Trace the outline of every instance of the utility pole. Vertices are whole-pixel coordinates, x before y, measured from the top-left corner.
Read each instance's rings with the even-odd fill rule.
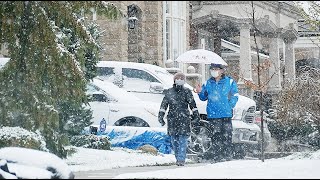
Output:
[[[258,47],[256,36],[258,30],[257,29],[255,22],[255,16],[254,5],[253,1],[251,1],[252,9],[252,15],[253,31],[254,40],[256,48],[258,63],[258,69],[257,73],[258,83],[259,88],[261,85],[261,72],[262,68],[260,64],[259,48]],[[261,120],[261,155],[260,159],[264,162],[264,124],[263,111],[264,111],[262,107],[263,105],[263,93],[261,88],[260,87],[259,90],[259,101],[258,103],[260,112]]]

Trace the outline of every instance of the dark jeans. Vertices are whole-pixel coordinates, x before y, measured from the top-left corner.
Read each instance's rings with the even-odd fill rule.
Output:
[[[224,118],[210,119],[210,118],[206,120],[216,129],[216,133],[213,135],[212,140],[213,146],[211,154],[211,158],[215,160],[227,159],[231,159],[233,154],[232,135],[232,122],[231,118]]]

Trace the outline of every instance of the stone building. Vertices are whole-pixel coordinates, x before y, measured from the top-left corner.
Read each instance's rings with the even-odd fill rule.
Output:
[[[255,10],[255,26],[260,32],[257,36],[257,43],[259,50],[260,63],[266,60],[270,61],[272,65],[263,75],[264,81],[269,81],[267,91],[271,94],[277,94],[287,82],[294,80],[295,74],[295,57],[302,52],[294,46],[299,40],[298,27],[299,13],[290,1],[253,1],[253,7],[250,1],[113,1],[115,5],[121,9],[126,16],[116,21],[107,20],[101,17],[94,18],[105,32],[103,40],[105,49],[103,53],[103,60],[124,61],[138,62],[154,64],[164,67],[167,60],[174,60],[181,54],[189,49],[204,48],[215,52],[223,57],[229,65],[228,70],[237,80],[242,94],[252,98],[255,92],[244,84],[248,80],[257,83],[257,73],[254,68],[258,61],[253,34],[252,18],[253,20],[252,6]],[[202,74],[202,82],[209,77],[208,67],[203,67],[197,64],[191,64],[196,68],[196,72]],[[175,62],[174,66],[186,72],[188,65],[182,65]],[[134,27],[129,24],[129,19],[137,19]]]
[[[115,20],[110,20],[94,15],[92,16],[92,20],[94,20],[99,24],[101,29],[105,32],[102,40],[104,44],[103,60],[139,62],[159,65],[164,67],[165,61],[168,59],[174,59],[180,54],[188,49],[189,23],[189,7],[187,1],[110,1],[121,9],[125,17]]]

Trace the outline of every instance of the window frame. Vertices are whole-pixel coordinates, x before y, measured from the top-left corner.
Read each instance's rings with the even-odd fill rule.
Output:
[[[187,12],[186,14],[187,6],[187,2],[185,1],[164,1],[163,6],[164,18],[163,23],[164,21],[164,33],[163,35],[165,39],[163,45],[164,43],[164,55],[163,57],[164,63],[169,59],[174,60],[181,54],[186,51],[187,44],[186,39],[187,41],[187,32],[186,28],[187,20]],[[178,15],[171,13],[174,5],[175,3],[177,7],[173,9],[178,9],[180,10],[174,12],[178,12]],[[174,63],[174,67],[179,67],[178,63]],[[177,22],[177,28],[176,26],[173,22]],[[174,38],[178,39],[174,41]],[[174,42],[178,42],[175,45]],[[174,52],[176,49],[176,53]]]

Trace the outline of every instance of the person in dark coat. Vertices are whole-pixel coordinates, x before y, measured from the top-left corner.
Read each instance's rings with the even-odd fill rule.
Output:
[[[160,108],[158,117],[161,124],[163,127],[165,124],[164,117],[167,109],[169,106],[169,110],[167,116],[167,132],[171,139],[171,143],[175,154],[176,162],[177,166],[182,166],[185,164],[187,145],[187,140],[191,133],[191,121],[198,122],[200,121],[200,116],[191,90],[184,87],[185,82],[186,78],[184,74],[179,72],[174,75],[174,82],[173,87],[168,89],[162,101]],[[191,116],[190,109],[192,112],[192,119]]]

